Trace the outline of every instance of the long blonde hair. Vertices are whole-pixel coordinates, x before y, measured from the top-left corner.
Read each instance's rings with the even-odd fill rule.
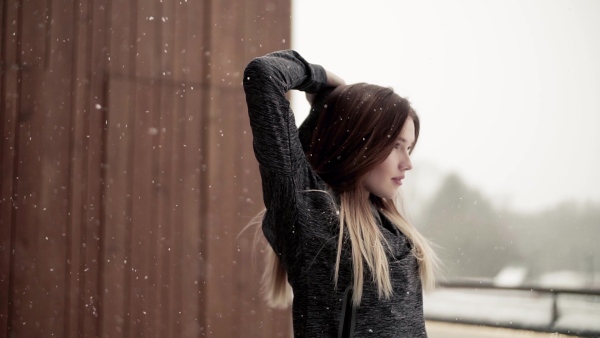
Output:
[[[407,219],[402,208],[401,194],[393,202],[369,194],[362,185],[362,178],[374,167],[385,160],[389,154],[408,116],[415,123],[415,144],[418,139],[420,124],[418,117],[407,100],[394,93],[392,89],[363,83],[337,87],[328,97],[307,149],[307,158],[315,172],[323,179],[333,193],[339,195],[339,233],[334,280],[337,285],[344,235],[350,238],[353,272],[353,304],[360,304],[364,282],[364,268],[367,267],[377,287],[379,298],[389,299],[393,293],[386,251],[391,249],[378,227],[371,208],[372,203],[404,234],[412,245],[412,252],[419,264],[419,273],[424,290],[431,290],[435,285],[435,273],[439,260],[428,242]],[[265,268],[262,281],[267,301],[271,306],[284,307],[290,304],[292,297],[291,288],[287,282],[287,275],[280,259],[266,243]],[[253,221],[257,225],[263,217],[259,214]]]
[[[388,262],[385,251],[390,249],[388,244],[377,227],[368,201],[353,194],[344,193],[340,197],[340,225],[334,278],[337,285],[344,233],[347,232],[351,241],[353,272],[353,304],[360,304],[364,282],[364,268],[365,264],[371,272],[378,289],[379,298],[389,299],[393,292],[389,272]],[[432,290],[435,286],[435,274],[439,265],[439,261],[428,240],[410,223],[397,207],[401,203],[400,197],[393,201],[385,201],[381,200],[382,206],[380,210],[407,238],[412,244],[412,253],[419,262],[419,273],[424,291]],[[262,290],[268,304],[273,307],[284,308],[290,305],[293,298],[292,288],[287,281],[287,273],[280,259],[272,248],[266,241],[263,236],[257,233],[254,240],[263,242],[264,258],[264,269],[262,275]],[[259,231],[261,221],[265,211],[264,209],[252,223]]]

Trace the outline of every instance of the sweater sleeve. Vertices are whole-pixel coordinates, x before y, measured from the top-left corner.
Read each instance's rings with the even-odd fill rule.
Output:
[[[293,89],[314,93],[325,87],[326,81],[326,73],[321,66],[308,63],[295,51],[287,50],[272,53],[252,60],[245,69],[243,83],[253,137],[254,152],[261,167],[270,173],[290,177],[296,173],[299,165],[306,164],[293,113],[285,96],[286,92]]]

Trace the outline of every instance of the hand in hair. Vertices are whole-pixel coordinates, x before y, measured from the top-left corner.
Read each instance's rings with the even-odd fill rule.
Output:
[[[326,71],[327,81],[327,85],[331,87],[337,87],[341,85],[345,85],[346,84],[344,80],[342,78],[335,74],[327,70]]]
[[[327,86],[330,87],[334,88],[346,84],[344,80],[340,77],[333,73],[327,70],[324,71],[326,71],[327,81]],[[317,93],[306,93],[306,98],[311,106]]]

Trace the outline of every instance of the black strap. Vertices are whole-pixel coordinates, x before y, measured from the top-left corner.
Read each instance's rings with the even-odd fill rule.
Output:
[[[352,300],[353,293],[352,286],[349,286],[345,292],[343,304],[341,314],[341,318],[339,331],[338,338],[352,338],[354,335],[356,309],[353,305]]]

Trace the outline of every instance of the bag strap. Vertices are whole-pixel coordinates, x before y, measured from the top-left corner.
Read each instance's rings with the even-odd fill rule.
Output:
[[[353,293],[352,286],[348,286],[344,294],[344,298],[343,305],[341,311],[341,317],[340,326],[338,332],[338,338],[350,338],[354,337],[355,317],[356,313],[356,309],[353,305],[352,300]]]

